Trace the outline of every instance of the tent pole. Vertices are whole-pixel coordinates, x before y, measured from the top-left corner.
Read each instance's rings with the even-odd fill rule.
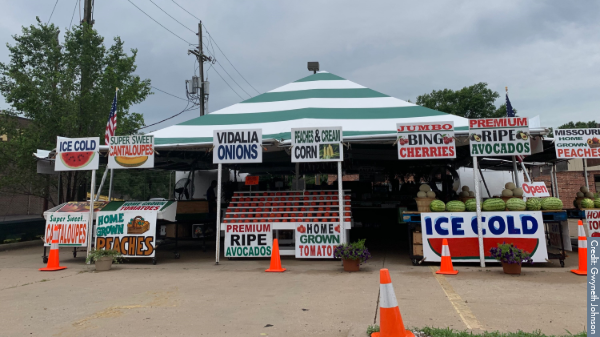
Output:
[[[97,192],[95,198],[95,200],[96,202],[101,194],[101,193],[103,186],[104,183],[109,169],[108,170],[108,166],[107,166],[103,174],[103,176]]]
[[[87,256],[89,256],[91,249],[93,237],[93,232],[94,228],[93,224],[94,208],[94,192],[96,180],[96,170],[92,170],[91,184],[90,197],[90,206],[88,226],[87,241]]]
[[[295,166],[295,190],[299,190],[299,163],[296,163]]]
[[[478,157],[473,157],[473,168],[474,168],[473,172],[475,192],[476,204],[476,208],[478,228],[479,254],[480,256],[480,266],[485,269],[485,257],[483,239],[483,235],[481,209],[481,205],[480,200],[481,196],[479,183],[478,170]]]
[[[514,156],[512,156],[512,160],[513,168],[515,183],[516,187],[521,187],[521,185],[518,176],[518,170],[516,161],[516,157]]]
[[[491,198],[492,197],[487,185],[487,184],[483,175],[481,168],[479,166],[478,170],[480,174],[482,180],[487,192],[489,198]]]
[[[553,164],[553,180],[554,178],[553,184],[555,187],[555,194],[557,198],[560,198],[558,184],[557,173],[556,168],[556,164]]]
[[[587,158],[583,158],[583,165],[585,181],[585,187],[589,189],[588,173],[587,168]]]
[[[108,201],[110,202],[112,197],[113,181],[114,169],[111,169],[109,184]]]
[[[525,166],[523,162],[520,162],[522,169],[527,178],[529,183],[532,183],[532,181],[528,171]]]
[[[222,163],[218,163],[218,174],[217,197],[217,208],[216,231],[216,265],[220,264],[219,263],[220,255],[220,245],[221,227],[221,223],[220,219],[221,213],[221,193],[222,171]]]
[[[341,237],[340,238],[341,243],[346,243],[346,233],[344,221],[344,201],[342,175],[342,162],[338,160],[337,164],[338,184],[338,205],[339,209],[340,233]]]

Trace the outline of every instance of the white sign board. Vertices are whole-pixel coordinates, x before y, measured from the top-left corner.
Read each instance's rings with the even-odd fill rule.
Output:
[[[521,187],[523,190],[523,196],[526,197],[549,197],[550,195],[548,190],[544,182],[532,182],[534,183],[523,182]]]
[[[557,158],[564,158],[568,159],[575,158],[600,158],[600,128],[591,128],[587,129],[555,129],[554,132],[556,154]]]
[[[529,135],[528,118],[512,117],[510,118],[493,118],[471,119],[469,121],[470,128],[469,130],[470,150],[471,156],[504,156],[527,155],[531,155],[531,149]]]
[[[262,163],[262,129],[246,129],[242,130],[213,130],[213,163]]]
[[[600,237],[600,210],[586,210],[585,212],[588,231],[588,237]]]
[[[132,136],[111,136],[109,142],[109,147],[108,168],[113,169],[144,168],[154,168],[154,137],[151,135],[134,135]]]
[[[452,121],[443,122],[421,123],[398,123],[396,126],[398,134],[397,137],[398,155],[398,159],[419,159],[442,158],[456,158],[456,152],[454,136],[454,125]]]
[[[296,223],[295,242],[295,258],[334,258],[334,251],[335,247],[341,244],[340,234],[341,230],[339,223],[329,222],[307,222],[303,223]]]
[[[124,257],[154,257],[156,245],[156,233],[157,211],[117,211],[113,212],[103,211],[97,212],[96,225],[96,249],[113,250],[120,251]]]
[[[53,232],[54,226],[58,226],[59,234],[59,247],[87,247],[87,237],[89,221],[89,212],[53,212],[47,217],[45,230],[44,241],[44,246],[50,246],[53,238]]]
[[[479,244],[477,222],[477,214],[473,212],[433,212],[421,214],[421,222],[423,237],[423,246],[424,256],[428,262],[441,262],[443,238],[448,240],[449,248],[453,261],[464,262],[479,261]],[[517,247],[530,253],[534,262],[546,262],[547,254],[543,220],[541,211],[523,211],[521,212],[482,212],[482,221],[484,252],[487,261],[496,261],[491,255],[490,250],[503,242],[512,243]]]
[[[97,170],[99,165],[99,137],[79,138],[66,138],[58,137],[57,141],[55,167],[55,171],[65,171],[88,170]]]
[[[270,223],[234,223],[230,224],[222,224],[225,228],[225,257],[271,257],[273,237],[272,239],[272,227]]]
[[[292,162],[326,162],[343,161],[343,150],[342,141],[343,135],[341,127],[319,127],[317,128],[295,128],[291,129],[292,155]]]

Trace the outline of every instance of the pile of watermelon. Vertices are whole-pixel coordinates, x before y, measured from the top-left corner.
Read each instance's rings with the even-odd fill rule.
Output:
[[[541,204],[541,208],[544,210],[562,210],[563,206],[563,204],[561,200],[557,198],[553,197],[547,197],[542,200]]]
[[[510,198],[506,203],[506,208],[510,211],[521,211],[526,210],[526,203],[520,198]]]
[[[449,201],[446,205],[446,210],[449,212],[464,212],[466,208],[464,203],[462,201],[456,200],[452,200],[454,201]]]
[[[482,210],[485,211],[503,211],[506,209],[506,205],[504,201],[502,199],[498,198],[492,198],[484,201],[482,205]]]
[[[443,212],[446,210],[446,206],[444,202],[440,200],[433,200],[430,205],[430,210],[433,212]]]

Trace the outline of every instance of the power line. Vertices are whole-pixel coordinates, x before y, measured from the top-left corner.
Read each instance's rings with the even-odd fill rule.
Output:
[[[183,10],[195,18],[199,21],[201,21],[200,19],[191,13],[181,6],[176,2],[173,0],[171,1],[174,3]]]
[[[190,100],[184,109],[178,113],[172,116],[155,123],[148,125],[146,125],[135,131],[137,131],[153,126],[164,122],[173,118],[180,115],[185,112],[188,111],[195,109],[196,105],[194,105],[191,107],[189,107]]]
[[[77,6],[79,2],[79,0],[75,0],[75,5],[72,16],[69,27],[69,31],[71,28],[72,23],[74,16],[75,11],[77,8]]]
[[[235,92],[237,96],[241,98],[240,99],[244,100],[244,98],[235,91],[227,81],[223,78],[219,72],[218,72],[216,67],[213,67],[215,72],[216,72],[221,79],[226,83],[231,90]]]
[[[193,33],[196,34],[196,32],[195,32],[186,26],[169,14],[155,3],[154,1],[150,0],[150,2],[156,6],[158,8],[164,13],[167,15],[182,26],[183,27],[187,29]]]
[[[147,16],[163,28],[168,31],[173,35],[185,42],[189,45],[194,45],[184,39],[167,28],[149,15],[136,5],[130,0],[128,0],[131,4]]]
[[[55,9],[58,2],[58,0],[56,0],[56,1],[50,16],[47,22],[47,24],[48,24],[52,17]]]
[[[157,90],[163,93],[179,99],[181,100],[188,101],[188,100],[167,92],[153,86],[150,87],[155,88],[153,89]]]

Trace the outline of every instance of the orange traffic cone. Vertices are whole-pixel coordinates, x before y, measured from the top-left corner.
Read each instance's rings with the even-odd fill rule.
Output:
[[[570,271],[578,275],[587,275],[587,239],[583,225],[582,221],[579,219],[578,226],[578,245],[579,265],[579,269],[574,269]]]
[[[453,265],[452,262],[449,248],[448,244],[447,239],[443,239],[442,251],[441,264],[440,270],[436,271],[436,274],[455,275],[459,272],[458,271],[453,269]]]
[[[51,246],[48,260],[47,267],[38,269],[41,271],[53,271],[60,270],[68,268],[67,267],[59,265],[59,235],[58,226],[55,225],[53,229],[53,234],[51,242]]]
[[[270,267],[270,268],[264,271],[268,272],[282,272],[286,270],[286,268],[282,268],[280,257],[278,242],[278,239],[274,239],[273,242],[273,248],[271,256]]]
[[[380,332],[373,333],[370,337],[414,337],[413,333],[405,329],[391,280],[388,269],[380,269]]]

